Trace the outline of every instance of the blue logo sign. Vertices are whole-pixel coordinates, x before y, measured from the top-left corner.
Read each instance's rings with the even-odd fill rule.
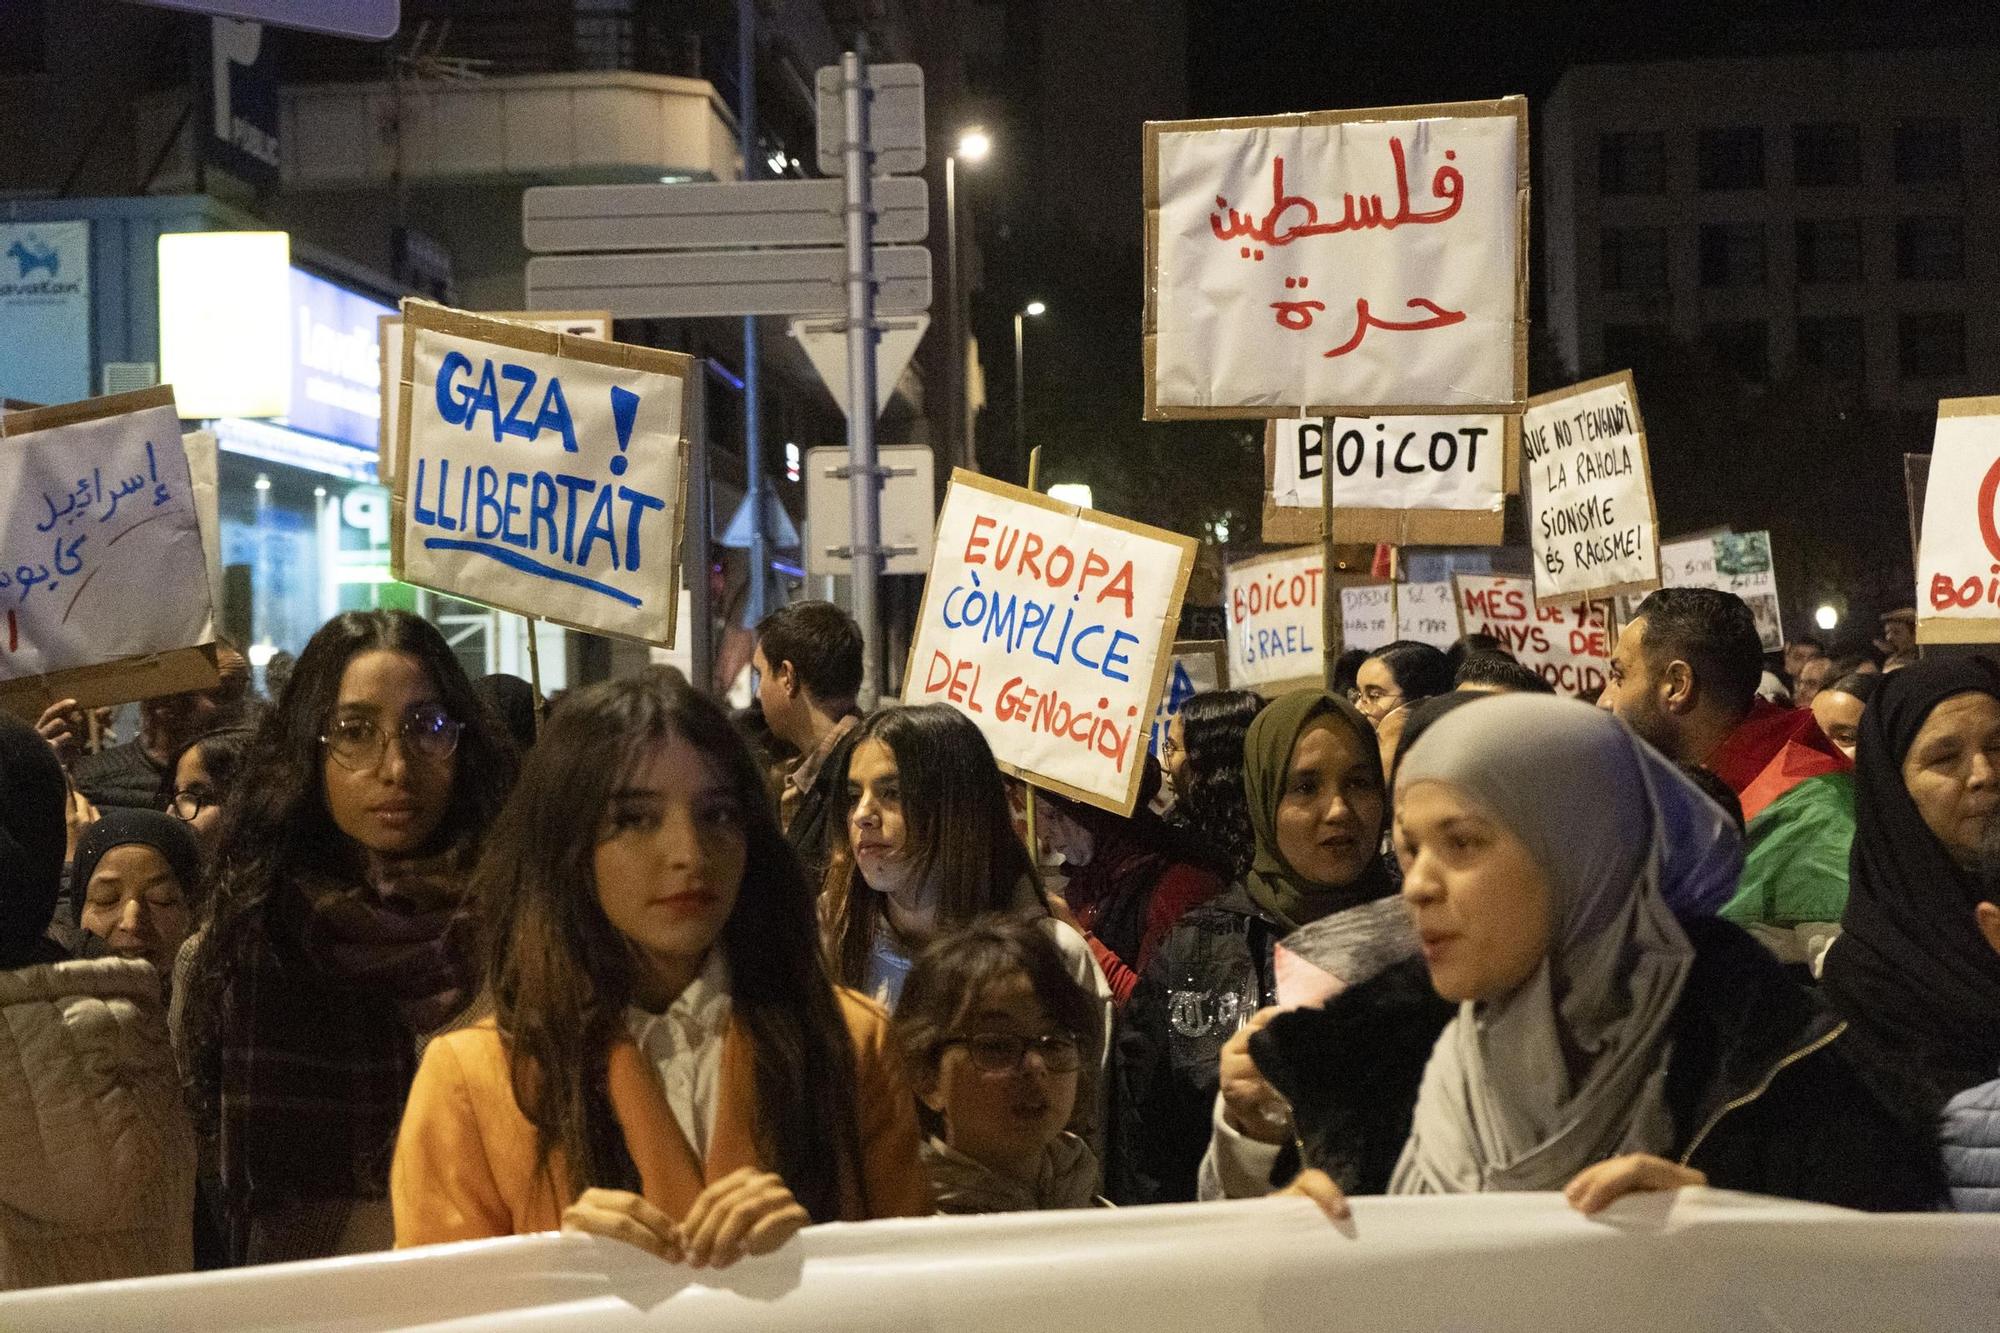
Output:
[[[0,396],[49,404],[74,401],[91,396],[90,287],[89,224],[82,220],[22,225],[0,225],[0,344],[8,350],[0,359]]]
[[[32,232],[14,241],[7,251],[7,255],[16,261],[18,268],[17,278],[24,281],[39,269],[45,269],[49,277],[53,279],[60,276],[60,253]]]
[[[290,272],[293,327],[292,409],[287,421],[293,428],[374,451],[378,444],[381,378],[379,354],[379,318],[396,310],[295,267]]]

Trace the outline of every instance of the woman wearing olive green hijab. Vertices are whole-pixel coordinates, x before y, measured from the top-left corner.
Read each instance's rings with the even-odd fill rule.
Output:
[[[1116,1067],[1118,1115],[1106,1186],[1119,1204],[1193,1200],[1197,1169],[1211,1134],[1222,1046],[1276,998],[1275,945],[1294,931],[1328,915],[1395,892],[1380,851],[1387,804],[1375,737],[1364,718],[1346,701],[1318,690],[1289,694],[1264,707],[1245,737],[1245,791],[1257,851],[1245,881],[1183,917],[1162,945],[1121,1015]]]

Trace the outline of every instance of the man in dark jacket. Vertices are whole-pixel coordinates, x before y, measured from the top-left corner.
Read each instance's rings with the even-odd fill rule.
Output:
[[[823,876],[830,840],[841,832],[831,824],[839,812],[853,730],[860,724],[855,702],[861,684],[863,642],[859,627],[845,611],[826,601],[793,602],[765,617],[756,628],[757,643],[752,662],[763,719],[774,737],[792,747],[800,757],[785,779],[780,795],[780,818],[788,840],[798,853],[815,888]]]
[[[184,745],[221,725],[245,700],[250,672],[245,658],[228,644],[218,644],[216,663],[220,682],[210,689],[158,697],[140,702],[140,733],[133,741],[106,749],[79,762],[73,775],[76,786],[90,802],[101,809],[122,808],[158,809],[166,766]]]

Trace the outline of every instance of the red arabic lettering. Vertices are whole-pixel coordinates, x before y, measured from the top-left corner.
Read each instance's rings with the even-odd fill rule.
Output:
[[[1280,326],[1289,330],[1304,330],[1312,327],[1314,312],[1325,312],[1325,303],[1315,300],[1274,301],[1269,305],[1277,312],[1276,321]],[[1308,286],[1309,280],[1306,276],[1285,278],[1285,286],[1289,289],[1302,289]]]
[[[1365,297],[1356,300],[1357,321],[1354,334],[1347,342],[1323,354],[1329,358],[1345,355],[1359,346],[1370,327],[1394,331],[1418,331],[1451,326],[1463,322],[1467,317],[1465,312],[1446,310],[1426,298],[1413,298],[1407,302],[1408,307],[1426,309],[1433,313],[1430,318],[1410,321],[1395,321],[1382,319],[1373,314]]]
[[[1284,157],[1272,159],[1272,206],[1260,220],[1250,213],[1236,211],[1222,195],[1215,196],[1217,208],[1227,215],[1227,223],[1217,212],[1210,215],[1211,232],[1217,239],[1227,241],[1243,236],[1267,246],[1279,247],[1303,238],[1367,229],[1391,230],[1402,225],[1439,224],[1455,216],[1463,201],[1463,176],[1451,163],[1456,151],[1446,150],[1447,163],[1435,172],[1430,186],[1434,197],[1446,201],[1442,207],[1412,213],[1405,151],[1400,137],[1389,140],[1396,180],[1396,211],[1389,214],[1379,194],[1357,196],[1351,193],[1343,195],[1343,217],[1337,222],[1320,222],[1318,206],[1306,197],[1286,193]],[[1287,219],[1287,214],[1298,213],[1296,223]]]

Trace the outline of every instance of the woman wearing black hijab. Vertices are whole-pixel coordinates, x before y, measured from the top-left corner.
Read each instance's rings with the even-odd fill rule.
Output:
[[[1843,931],[1825,959],[1824,991],[1836,1010],[1917,1081],[1912,1110],[1927,1116],[1965,1087],[1991,1080],[2000,1064],[2000,958],[1979,934],[1974,913],[1982,894],[1977,868],[1981,837],[2000,808],[2000,668],[1985,658],[1957,657],[1926,661],[1887,676],[1862,719],[1856,761],[1857,814]]]

